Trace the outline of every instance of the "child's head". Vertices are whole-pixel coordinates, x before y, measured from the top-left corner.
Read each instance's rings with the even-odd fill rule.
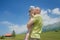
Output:
[[[34,6],[30,6],[29,13],[30,16],[33,16],[31,15],[35,13],[35,7]]]
[[[39,7],[36,7],[35,10],[35,14],[40,14],[41,11]]]
[[[40,14],[41,11],[39,7],[30,6],[29,13],[30,17],[32,17],[37,14]]]

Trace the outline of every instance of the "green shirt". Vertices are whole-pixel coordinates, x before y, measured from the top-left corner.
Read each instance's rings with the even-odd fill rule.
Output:
[[[34,23],[32,27],[32,29],[30,35],[31,38],[40,38],[40,34],[42,30],[42,17],[40,15],[36,15],[32,18],[34,19]]]

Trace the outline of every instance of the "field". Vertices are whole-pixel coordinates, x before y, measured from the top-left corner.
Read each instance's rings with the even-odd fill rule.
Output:
[[[43,32],[41,35],[41,40],[60,40],[60,31],[56,32],[54,31],[50,31],[52,32]],[[15,38],[10,38],[0,39],[1,40],[24,40],[25,34],[18,34],[18,36],[17,34]]]

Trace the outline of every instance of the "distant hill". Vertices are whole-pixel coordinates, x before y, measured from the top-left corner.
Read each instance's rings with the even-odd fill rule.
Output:
[[[42,30],[43,28],[43,32],[50,31],[56,31],[60,30],[60,22],[56,22],[58,23],[48,25],[43,27]]]

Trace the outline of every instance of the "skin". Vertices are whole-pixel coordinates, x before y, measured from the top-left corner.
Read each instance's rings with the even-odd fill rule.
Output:
[[[31,19],[34,15],[35,11],[35,9],[32,9],[29,11],[29,15]]]
[[[36,8],[35,9],[35,14],[40,14],[41,12],[41,10]]]

